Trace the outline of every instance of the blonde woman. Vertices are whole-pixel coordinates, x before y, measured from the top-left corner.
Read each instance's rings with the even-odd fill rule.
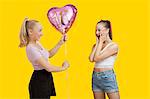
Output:
[[[117,83],[116,77],[115,73],[113,69],[115,60],[117,56],[118,52],[118,44],[112,41],[112,34],[110,21],[106,20],[102,20],[98,22],[96,28],[96,43],[93,47],[92,51],[89,58],[91,62],[94,62],[95,64],[92,77],[92,88],[94,96],[94,99],[106,99],[106,93],[109,98],[110,99],[120,99],[118,86]]]
[[[26,47],[26,52],[28,59],[31,63],[33,65],[34,71],[31,77],[28,88],[29,88],[30,99],[50,99],[50,96],[56,96],[56,94],[53,79],[51,72],[58,72],[66,70],[69,66],[69,64],[66,60],[62,65],[62,67],[52,65],[48,60],[48,58],[50,58],[57,53],[58,50],[61,46],[67,39],[66,35],[64,35],[54,48],[48,51],[41,45],[39,41],[42,35],[42,27],[40,23],[38,21],[34,20],[30,20],[27,18],[25,18],[21,27],[20,36],[20,43],[19,47]]]

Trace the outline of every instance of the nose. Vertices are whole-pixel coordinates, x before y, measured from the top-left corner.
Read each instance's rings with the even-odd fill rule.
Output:
[[[101,33],[97,31],[96,30],[96,35],[99,35]]]

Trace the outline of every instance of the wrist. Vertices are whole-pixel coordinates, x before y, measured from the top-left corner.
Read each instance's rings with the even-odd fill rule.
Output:
[[[101,41],[100,40],[99,45],[102,45],[104,43]]]
[[[61,71],[64,71],[66,68],[65,67],[61,67]]]
[[[97,45],[100,43],[97,41],[96,44]]]
[[[98,43],[100,42],[96,42],[96,45],[100,44]]]
[[[58,43],[58,44],[60,47],[63,43],[61,39]]]

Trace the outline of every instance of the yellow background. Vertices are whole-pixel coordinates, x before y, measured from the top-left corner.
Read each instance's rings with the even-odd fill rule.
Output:
[[[18,48],[19,40],[19,33],[22,22],[26,16],[31,19],[35,19],[40,21],[43,26],[43,36],[40,40],[44,47],[48,49],[53,48],[60,38],[61,34],[50,24],[47,18],[47,11],[52,7],[56,6],[61,7],[67,4],[72,4],[76,6],[78,10],[78,13],[75,21],[72,27],[68,32],[67,51],[67,58],[71,65],[71,66],[68,70],[69,77],[70,78],[66,79],[66,72],[57,73],[53,73],[57,96],[51,99],[68,99],[69,96],[72,99],[93,99],[93,96],[91,86],[91,79],[93,64],[89,62],[88,57],[91,51],[91,47],[95,42],[95,26],[98,21],[102,19],[109,19],[112,23],[113,37],[113,41],[118,43],[119,47],[119,52],[118,57],[115,63],[115,69],[121,97],[121,99],[150,99],[150,88],[149,84],[150,78],[150,63],[148,62],[150,54],[148,49],[150,44],[149,39],[150,28],[149,30],[150,17],[149,10],[150,12],[149,4],[148,0],[84,0],[19,0],[0,0],[0,99],[29,99],[28,86],[29,81],[33,70],[32,66],[27,59],[25,51],[25,48]],[[64,52],[64,46],[62,46],[57,54],[52,58],[49,61],[53,64],[60,66],[65,59]]]

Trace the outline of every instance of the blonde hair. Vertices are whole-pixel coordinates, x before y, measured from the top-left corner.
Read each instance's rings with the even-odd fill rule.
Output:
[[[20,41],[19,47],[23,47],[27,46],[28,42],[29,44],[29,38],[28,29],[33,29],[33,28],[37,22],[40,22],[36,20],[30,20],[27,18],[25,18],[22,24],[19,36],[20,40]]]

